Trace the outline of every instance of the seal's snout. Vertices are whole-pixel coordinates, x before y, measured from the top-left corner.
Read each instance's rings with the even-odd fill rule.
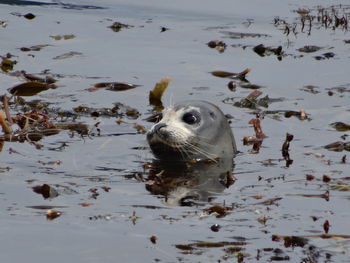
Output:
[[[153,128],[155,134],[159,137],[163,139],[165,139],[169,137],[169,132],[165,129],[168,125],[165,123],[160,123],[156,124]]]
[[[164,128],[168,126],[167,125],[166,123],[156,123],[152,128],[147,134],[147,138],[149,142],[152,140],[157,140],[157,138],[163,138],[167,137],[167,133]]]
[[[155,125],[153,129],[154,129],[155,132],[159,134],[160,132],[161,134],[161,129],[166,127],[167,125],[164,123],[159,123]]]

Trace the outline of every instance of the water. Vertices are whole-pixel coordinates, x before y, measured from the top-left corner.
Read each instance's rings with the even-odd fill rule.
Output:
[[[0,179],[1,215],[1,262],[37,261],[116,262],[215,262],[222,260],[252,262],[282,259],[300,263],[307,256],[318,262],[348,262],[349,238],[337,238],[321,239],[326,219],[330,224],[329,234],[348,235],[347,225],[350,215],[347,210],[349,199],[348,191],[340,191],[338,185],[348,185],[349,162],[342,163],[341,159],[347,152],[335,152],[324,149],[324,145],[337,141],[348,141],[339,137],[350,132],[338,132],[329,125],[334,122],[349,122],[349,106],[350,86],[348,76],[349,45],[343,41],[350,39],[347,30],[326,28],[314,20],[311,35],[301,32],[300,15],[294,11],[300,8],[311,8],[311,15],[317,16],[317,5],[327,9],[330,14],[329,1],[280,2],[281,1],[257,1],[219,1],[178,1],[174,2],[154,1],[146,5],[143,1],[72,1],[64,5],[59,2],[42,5],[22,1],[13,6],[1,0],[0,19],[7,22],[7,26],[0,29],[2,43],[1,54],[12,53],[17,63],[13,69],[38,74],[47,70],[58,79],[58,87],[24,99],[29,100],[37,99],[50,103],[50,107],[69,111],[80,105],[96,108],[111,107],[117,102],[136,108],[142,115],[135,120],[123,117],[125,123],[117,126],[115,118],[81,116],[76,120],[91,126],[100,121],[101,136],[81,136],[67,131],[41,139],[41,150],[29,143],[5,143],[1,152],[0,168],[10,168],[2,170]],[[164,105],[187,99],[204,99],[216,104],[226,113],[233,116],[232,126],[240,153],[235,159],[233,175],[237,179],[233,185],[214,194],[212,201],[195,201],[193,206],[182,206],[146,189],[149,183],[136,180],[141,173],[145,179],[150,173],[142,167],[145,162],[152,162],[152,155],[147,146],[144,134],[137,134],[133,127],[134,123],[150,128],[151,124],[145,121],[153,109],[148,100],[148,93],[160,79],[169,75],[173,80],[163,98]],[[268,110],[305,110],[310,119],[285,118],[283,114],[266,115],[261,121],[262,129],[267,136],[258,153],[251,153],[252,146],[244,146],[242,140],[244,136],[254,135],[253,127],[247,123],[254,117],[254,110],[231,106],[234,102],[246,97],[252,90],[237,87],[234,93],[227,88],[228,79],[215,78],[209,72],[216,70],[239,72],[246,68],[253,69],[246,77],[253,84],[264,86],[260,90],[271,99],[281,99],[270,104]],[[117,81],[143,85],[132,90],[117,92],[102,89],[94,92],[87,91],[96,82]],[[308,243],[302,247],[286,247],[283,241],[272,241],[272,235],[307,237]],[[275,48],[281,45],[284,54],[281,61],[274,55],[260,57],[251,49],[258,44]],[[59,197],[46,199],[33,191],[32,186],[47,184],[59,191]],[[290,144],[290,156],[293,162],[288,168],[280,152],[287,132],[295,135]],[[1,72],[1,94],[24,80]],[[226,216],[219,218],[204,211],[214,205],[233,207]],[[284,20],[292,27],[297,22],[296,34],[284,35],[282,25],[277,27],[273,24],[276,17]],[[51,222],[45,218],[47,209],[35,209],[31,206],[51,206],[63,214]],[[224,41],[227,47],[223,54],[205,44],[216,39]],[[109,28],[115,21],[134,26],[116,33]],[[306,45],[316,45],[323,48],[315,53],[303,53],[296,50]],[[50,45],[38,51],[23,52],[19,49],[39,44]],[[195,242],[235,242],[244,240],[243,244],[233,244],[199,245]],[[340,15],[349,15],[349,6],[338,6],[339,2],[334,4]],[[60,60],[52,58],[73,51],[83,54]],[[55,40],[49,36],[72,34],[76,37],[68,40]],[[233,33],[255,33],[255,37],[230,38]],[[321,61],[314,58],[328,52],[333,52],[335,56]],[[36,16],[32,21],[10,13],[26,14],[30,12]],[[305,91],[307,85],[315,86],[316,94]],[[210,230],[213,224],[222,226],[217,233]],[[305,174],[314,174],[315,179],[307,182]],[[330,197],[328,201],[321,197],[328,189]],[[157,236],[156,245],[149,240],[152,234]],[[188,245],[192,249],[184,250],[175,245]],[[322,180],[324,174],[332,180],[327,183]],[[15,115],[19,110],[12,107],[11,112]],[[261,203],[276,198],[272,204]],[[62,164],[46,164],[58,160]],[[92,204],[86,207],[80,204],[85,202]],[[162,26],[170,29],[161,33]]]

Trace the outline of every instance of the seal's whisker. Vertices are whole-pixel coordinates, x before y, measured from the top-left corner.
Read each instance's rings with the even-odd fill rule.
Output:
[[[175,147],[179,150],[180,154],[183,159],[186,159],[186,155],[188,158],[188,153],[187,153],[185,148],[179,144],[175,144],[177,145]]]
[[[188,147],[188,149],[193,150],[193,151],[201,154],[211,160],[215,162],[218,162],[215,159],[217,156],[209,152],[205,151],[202,149],[188,142],[187,141],[184,145]]]
[[[186,156],[187,157],[183,159],[190,159],[191,157],[191,151],[190,153],[186,147],[186,145],[179,145],[178,149],[182,148],[181,149],[181,150]]]

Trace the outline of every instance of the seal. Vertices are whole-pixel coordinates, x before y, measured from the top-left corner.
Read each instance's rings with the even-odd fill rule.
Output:
[[[163,110],[160,121],[154,125],[147,133],[147,140],[154,155],[161,160],[187,160],[208,159],[215,160],[218,158],[233,158],[237,151],[235,140],[227,119],[221,110],[214,104],[204,101],[197,101],[191,100],[178,103],[173,106]]]

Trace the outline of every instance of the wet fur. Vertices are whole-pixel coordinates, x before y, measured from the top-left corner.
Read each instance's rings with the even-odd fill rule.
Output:
[[[202,101],[186,101],[181,103],[176,104],[172,107],[168,108],[163,111],[163,118],[151,128],[147,135],[147,139],[154,155],[159,159],[178,160],[207,159],[212,159],[224,157],[233,157],[236,152],[236,146],[233,134],[226,118],[218,107],[208,102]],[[200,113],[201,122],[192,125],[184,122],[182,118],[185,113],[194,110]]]

